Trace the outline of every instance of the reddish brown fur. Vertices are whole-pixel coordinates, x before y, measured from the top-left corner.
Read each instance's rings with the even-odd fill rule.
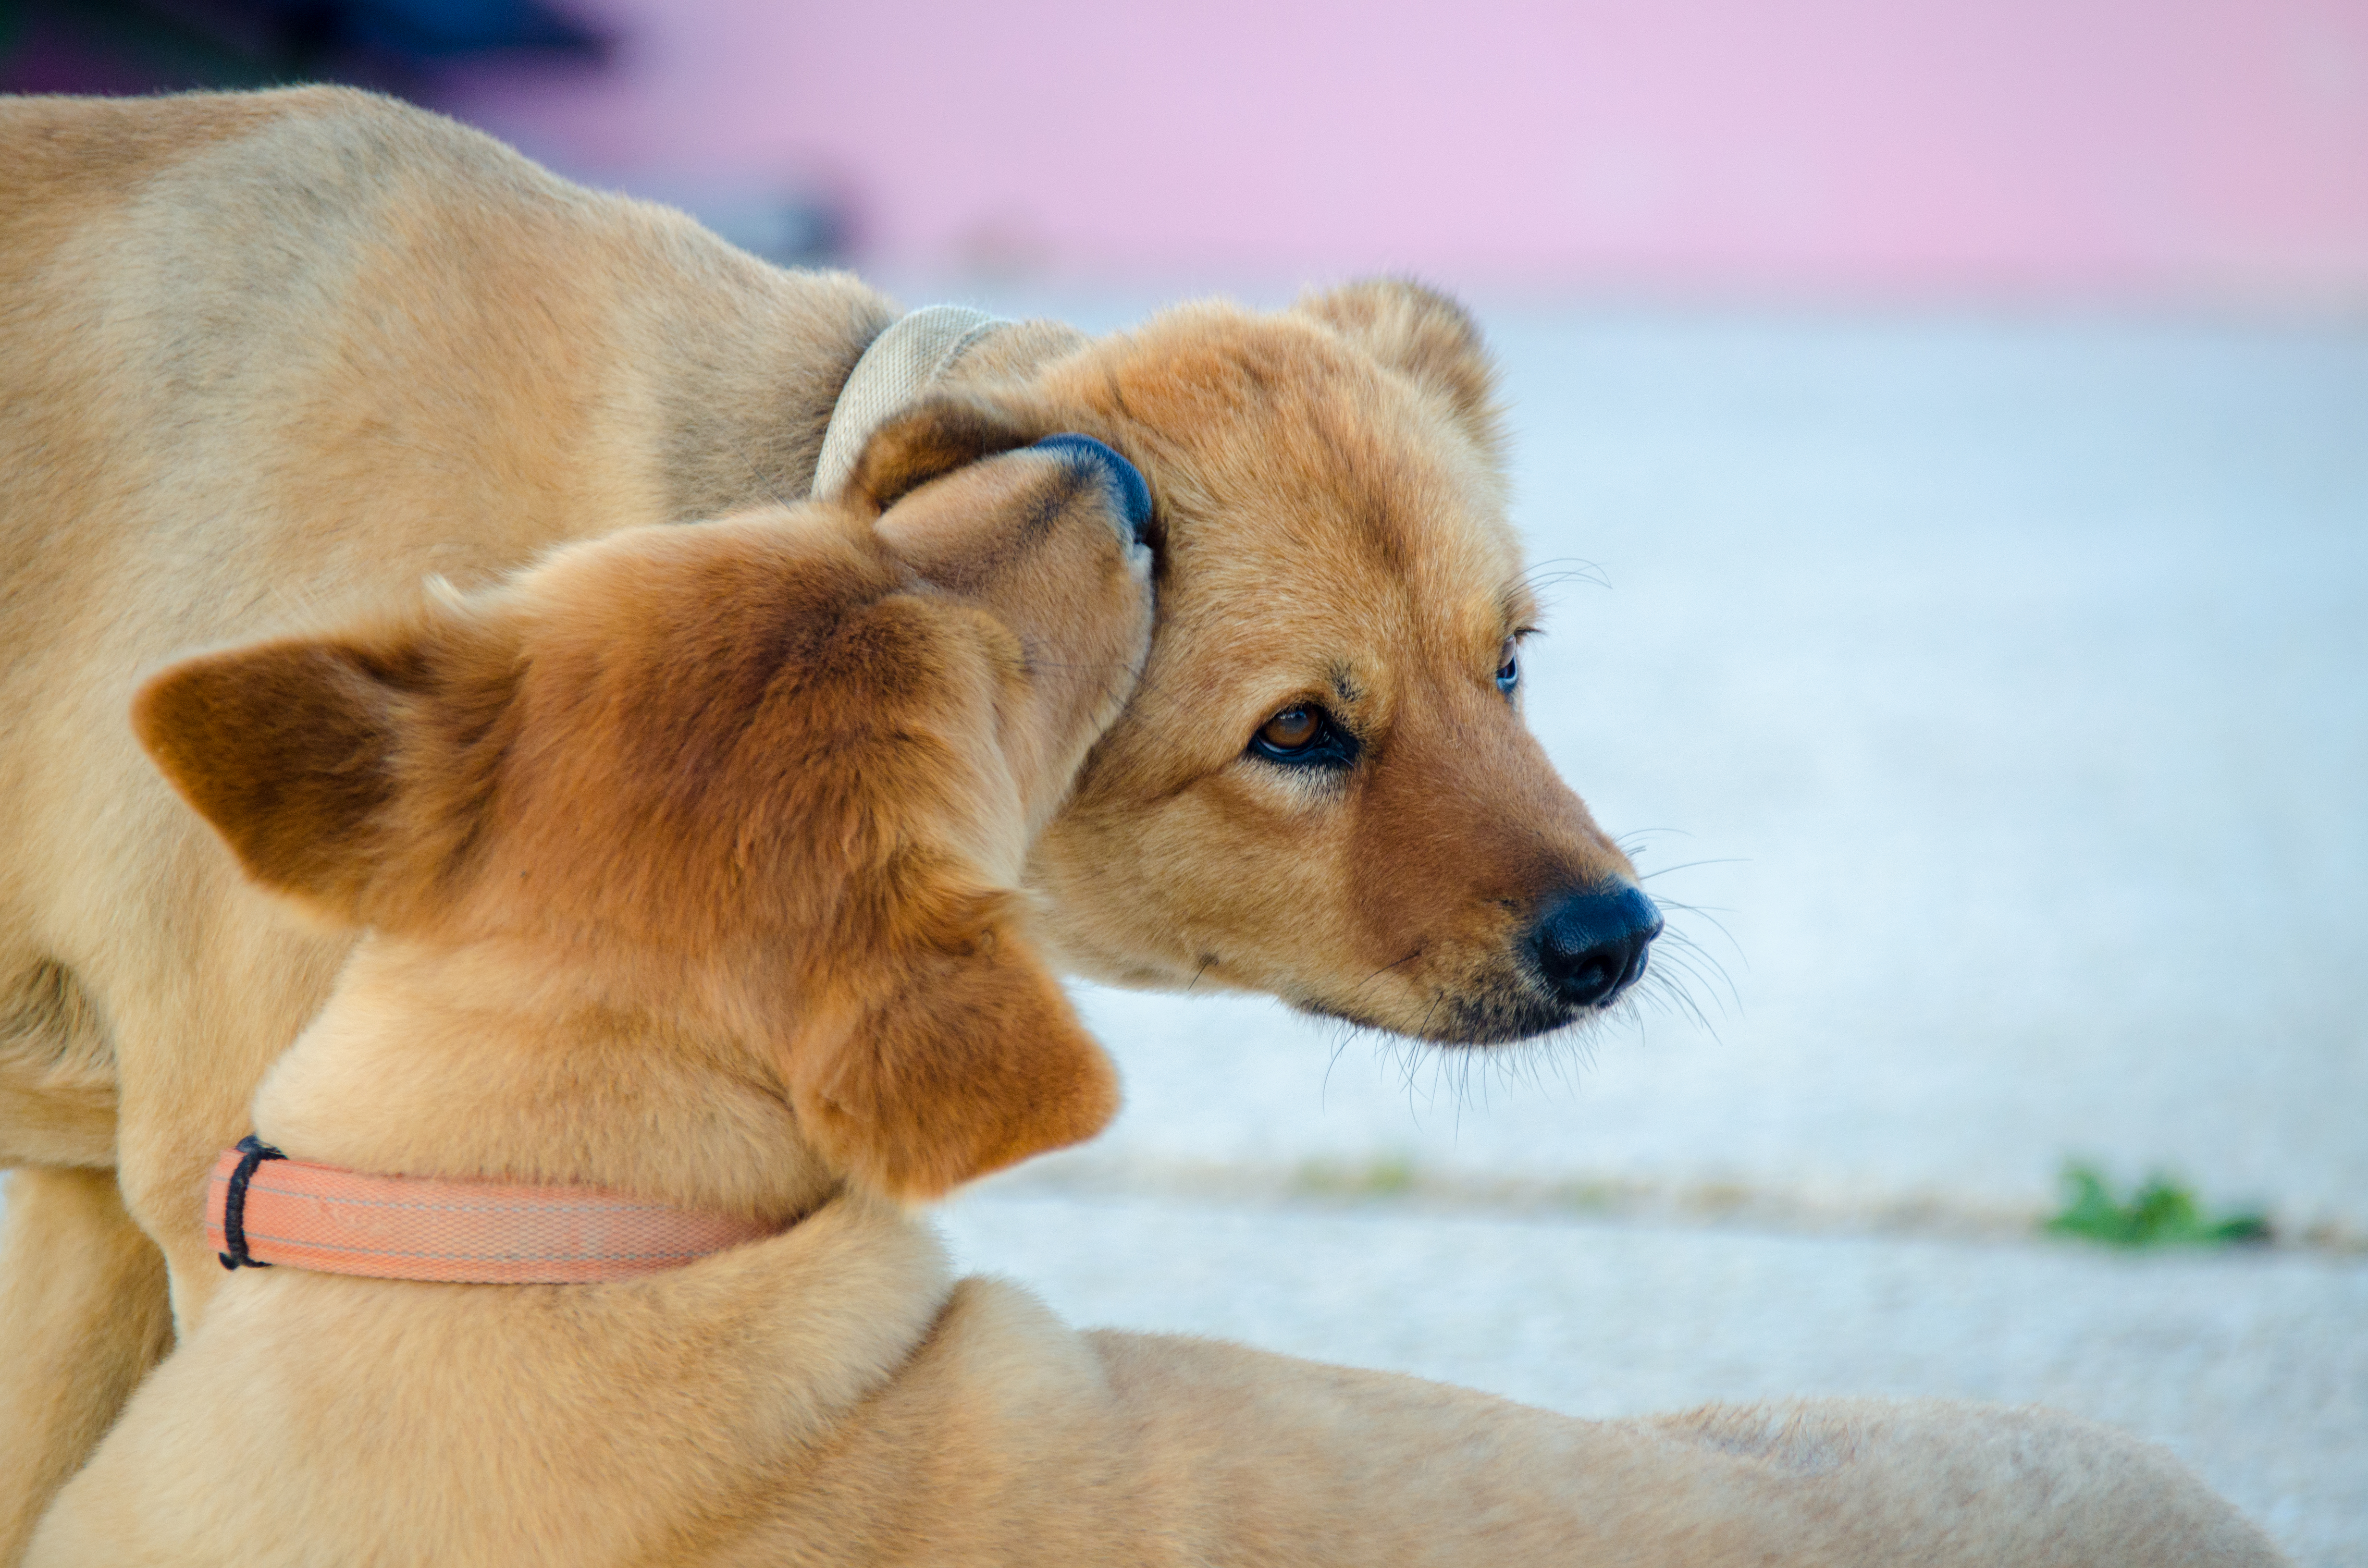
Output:
[[[825,1156],[892,1197],[921,1197],[1099,1129],[1116,1107],[1115,1079],[1027,938],[1024,908],[994,875],[1016,870],[1027,824],[1062,794],[1085,744],[1122,702],[1149,621],[1104,493],[1055,458],[1022,456],[965,469],[872,527],[864,504],[623,534],[561,554],[516,586],[329,640],[291,640],[193,658],[151,679],[134,708],[142,744],[256,878],[338,922],[444,950],[523,950],[552,973],[603,974],[596,1004],[662,1039],[708,1037],[748,1041]],[[1082,685],[1029,669],[1022,635],[1110,674]],[[957,597],[916,573],[951,538],[966,570]]]

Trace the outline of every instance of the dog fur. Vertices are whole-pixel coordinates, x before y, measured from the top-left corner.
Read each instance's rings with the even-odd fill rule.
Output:
[[[188,649],[419,615],[430,574],[475,591],[553,547],[656,521],[689,522],[803,494],[838,386],[895,308],[851,278],[766,267],[666,210],[578,189],[450,122],[362,93],[310,90],[129,101],[0,98],[0,1164],[12,1164],[0,1279],[0,1564],[175,1333],[195,1334],[223,1278],[201,1234],[202,1178],[217,1150],[246,1131],[256,1085],[338,983],[354,936],[258,890],[142,758],[125,718],[141,678]],[[1260,989],[1310,1010],[1449,1043],[1487,1043],[1570,1023],[1525,958],[1527,932],[1556,892],[1632,876],[1489,680],[1504,644],[1535,618],[1508,522],[1486,351],[1452,303],[1406,284],[1358,284],[1267,315],[1202,304],[1098,342],[1041,321],[1006,330],[963,361],[954,385],[885,431],[882,472],[931,473],[1065,429],[1099,436],[1140,465],[1156,495],[1159,616],[1137,694],[1092,751],[1023,868],[1047,963],[1126,983]],[[1281,772],[1246,749],[1265,719],[1294,701],[1332,709],[1362,747],[1354,768],[1319,777]]]
[[[203,1171],[243,1124],[256,1079],[326,996],[351,937],[294,924],[255,891],[142,762],[123,717],[138,678],[183,650],[400,609],[431,573],[472,587],[556,544],[643,523],[708,517],[804,491],[838,386],[894,308],[849,277],[767,267],[666,210],[578,189],[450,122],[361,93],[306,90],[139,100],[0,99],[0,1164],[115,1173],[116,1203],[44,1176],[13,1183],[9,1234],[46,1238],[40,1269],[81,1284],[35,1287],[16,1254],[0,1260],[0,1404],[74,1415],[0,1430],[0,1563],[155,1346],[154,1312],[138,1301],[93,1315],[137,1229],[164,1249],[176,1323],[192,1326],[220,1277],[199,1226]],[[1569,1021],[1528,968],[1522,936],[1551,892],[1630,874],[1488,679],[1504,640],[1532,618],[1503,503],[1485,352],[1459,309],[1411,286],[1370,283],[1267,316],[1206,304],[1097,343],[1050,322],[1008,328],[963,360],[956,385],[901,426],[916,451],[973,452],[1069,428],[1102,437],[1144,468],[1157,502],[1162,623],[1134,710],[1112,731],[1028,869],[1055,964],[1129,983],[1243,986],[1396,1031],[1477,1042]],[[1294,699],[1322,700],[1358,726],[1366,754],[1348,776],[1297,779],[1244,751],[1268,716]]]
[[[141,694],[138,727],[151,754],[262,884],[366,932],[323,1010],[262,1084],[254,1126],[292,1156],[370,1170],[598,1187],[771,1221],[781,1233],[649,1279],[606,1286],[426,1286],[279,1269],[234,1278],[47,1515],[28,1556],[37,1568],[141,1564],[817,1562],[1894,1564],[2260,1562],[2250,1528],[2157,1452],[2060,1417],[1909,1406],[1703,1413],[1665,1423],[1583,1424],[1417,1381],[1315,1366],[1212,1343],[1073,1332],[1011,1285],[951,1278],[926,1224],[900,1209],[1028,1153],[1091,1135],[1115,1107],[1110,1073],[1016,919],[1023,855],[1149,649],[1147,573],[1104,483],[1064,459],[1022,451],[968,465],[874,518],[864,502],[623,534],[565,551],[512,585],[388,627],[210,654],[164,671]]]

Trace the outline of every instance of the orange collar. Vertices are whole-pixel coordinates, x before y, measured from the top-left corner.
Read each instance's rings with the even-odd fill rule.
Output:
[[[523,1186],[427,1177],[374,1176],[290,1158],[250,1137],[222,1154],[211,1176],[206,1229],[226,1268],[286,1265],[308,1270],[381,1278],[476,1283],[589,1283],[628,1279],[675,1267],[773,1233],[772,1228],[748,1218],[667,1207],[594,1187]]]

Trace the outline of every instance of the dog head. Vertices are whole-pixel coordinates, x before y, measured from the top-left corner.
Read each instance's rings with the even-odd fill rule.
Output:
[[[1161,595],[1154,649],[1133,702],[1088,758],[1074,801],[1036,846],[1029,881],[1049,894],[1050,931],[1067,962],[1092,976],[1135,986],[1224,985],[1269,993],[1315,1013],[1451,1044],[1515,1040],[1607,1008],[1640,974],[1660,920],[1625,858],[1557,776],[1523,722],[1520,643],[1539,616],[1507,516],[1492,370],[1471,319],[1450,301],[1408,284],[1368,282],[1262,316],[1221,304],[1188,307],[1042,368],[1030,380],[935,399],[905,415],[897,439],[926,447],[932,432],[996,427],[1010,445],[1053,428],[1091,430],[1139,462],[1156,496]]]
[[[507,584],[372,629],[204,654],[161,672],[138,695],[134,723],[156,764],[228,843],[251,878],[324,915],[438,954],[542,1010],[631,1018],[652,1050],[697,1050],[777,1085],[816,1153],[879,1191],[916,1198],[1099,1130],[1116,1106],[1113,1074],[1034,951],[1017,881],[1034,835],[1062,804],[1087,749],[1120,710],[1148,647],[1151,607],[1142,479],[1115,452],[1076,437],[996,457],[943,428],[932,443],[874,442],[846,502],[630,531],[562,550]]]

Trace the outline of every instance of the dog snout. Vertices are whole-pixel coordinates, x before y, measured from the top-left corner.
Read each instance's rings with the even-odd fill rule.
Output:
[[[1076,466],[1088,466],[1098,471],[1111,490],[1116,517],[1130,543],[1147,546],[1153,506],[1149,487],[1139,470],[1129,460],[1100,440],[1080,434],[1063,432],[1036,442],[1033,449],[1062,458]]]
[[[1653,901],[1634,886],[1619,885],[1573,893],[1553,905],[1532,932],[1531,941],[1539,967],[1557,998],[1573,1008],[1607,1006],[1641,978],[1645,970],[1650,944],[1662,932],[1663,921]]]

